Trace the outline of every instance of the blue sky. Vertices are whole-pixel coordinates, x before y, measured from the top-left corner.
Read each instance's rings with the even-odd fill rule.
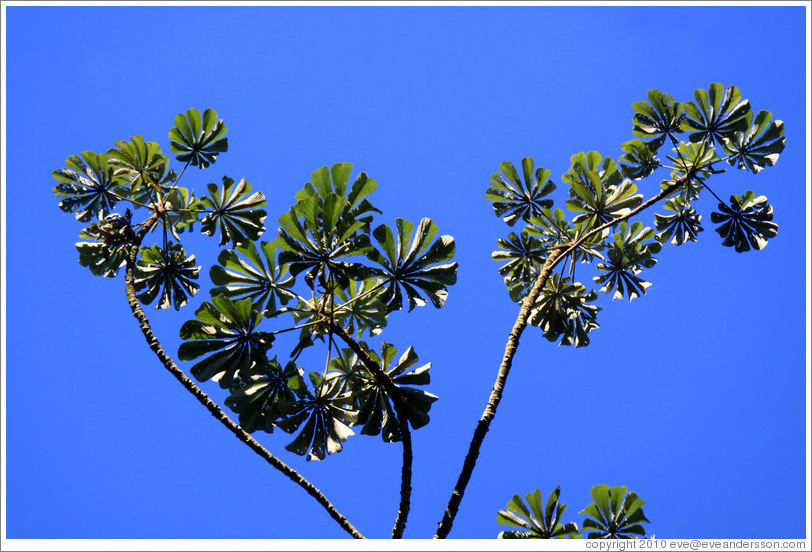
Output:
[[[490,254],[508,231],[483,196],[500,162],[529,156],[553,173],[559,202],[567,193],[560,179],[575,153],[594,150],[616,159],[631,134],[632,105],[654,87],[686,102],[711,82],[736,85],[753,106],[785,122],[787,145],[777,165],[755,176],[735,169],[710,181],[720,197],[751,190],[769,197],[780,231],[764,250],[742,254],[722,246],[708,215],[717,205],[707,193],[697,205],[705,227],[698,243],[665,247],[651,272],[649,295],[629,303],[601,295],[597,329],[588,348],[556,347],[531,326],[524,334],[504,396],[450,536],[491,539],[501,530],[495,515],[514,495],[561,486],[568,521],[581,522],[595,484],[626,485],[645,499],[650,531],[663,538],[804,538],[808,533],[806,306],[807,140],[805,26],[808,14],[803,7],[121,7],[10,7],[6,9],[5,313],[6,443],[5,536],[10,539],[263,538],[345,538],[345,534],[311,498],[226,432],[164,369],[148,349],[126,304],[122,279],[102,280],[78,264],[74,246],[81,224],[58,209],[50,173],[82,150],[102,152],[134,134],[158,142],[169,155],[168,133],[175,115],[191,107],[216,109],[228,127],[229,151],[206,171],[188,170],[182,184],[200,191],[225,175],[245,179],[268,197],[267,240],[313,170],[347,160],[379,182],[372,201],[384,212],[380,222],[429,217],[456,240],[459,271],[445,308],[393,313],[383,337],[403,350],[410,345],[432,366],[430,391],[439,396],[428,426],[414,432],[414,491],[406,538],[430,538],[440,520],[494,379],[518,307],[511,303]],[[283,449],[288,440],[280,432],[255,436],[318,486],[367,537],[387,538],[397,509],[401,447],[356,434],[337,455],[309,463]],[[173,355],[180,343],[178,329],[209,296],[208,268],[217,261],[216,241],[197,236],[184,243],[201,264],[201,291],[181,312],[147,310],[159,339]],[[210,381],[201,387],[221,403],[226,395]],[[658,179],[639,184],[646,197],[658,192]]]

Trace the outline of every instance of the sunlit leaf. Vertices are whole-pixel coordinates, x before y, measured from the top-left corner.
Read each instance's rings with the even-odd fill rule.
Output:
[[[533,216],[538,215],[541,208],[550,208],[553,200],[541,199],[553,192],[556,185],[549,179],[551,171],[540,167],[534,171],[534,160],[530,157],[522,158],[523,179],[521,179],[513,164],[507,160],[499,165],[500,172],[491,175],[491,184],[486,193],[486,199],[492,202],[496,215],[504,220],[508,225],[513,226],[517,220],[523,219],[527,221]]]
[[[224,176],[222,187],[218,188],[216,184],[212,183],[208,184],[209,197],[204,197],[199,200],[199,205],[211,211],[201,220],[202,232],[212,237],[219,228],[221,246],[231,241],[235,246],[250,240],[256,240],[264,231],[263,223],[266,216],[266,211],[260,208],[266,205],[265,195],[261,192],[251,193],[251,185],[243,178],[236,185],[233,179]]]
[[[296,296],[291,290],[295,280],[289,275],[286,265],[277,266],[276,260],[277,242],[260,242],[261,256],[254,242],[248,241],[241,245],[236,246],[234,250],[222,250],[217,261],[223,266],[213,265],[210,271],[211,281],[217,286],[210,291],[212,295],[224,294],[233,300],[246,297],[250,298],[258,310],[264,310],[267,316],[271,316],[277,311],[277,301],[284,305]]]
[[[539,489],[525,495],[529,509],[519,495],[515,495],[507,505],[507,509],[500,510],[497,514],[497,522],[503,525],[518,527],[523,530],[501,531],[497,538],[502,539],[554,539],[569,538],[578,539],[582,538],[576,523],[572,522],[565,524],[561,524],[561,519],[568,505],[559,502],[560,487],[556,487],[549,497],[546,506],[542,510],[542,495]]]
[[[687,241],[696,241],[698,232],[703,230],[700,223],[701,217],[692,206],[680,197],[675,197],[667,200],[663,207],[675,214],[669,215],[654,214],[655,225],[658,232],[656,238],[660,243],[664,243],[671,238],[671,243],[675,245],[681,245]]]
[[[625,221],[620,223],[606,252],[607,261],[596,264],[596,269],[602,273],[593,278],[595,282],[603,285],[601,291],[607,293],[613,293],[613,299],[628,297],[630,301],[635,298],[645,294],[650,283],[639,277],[644,268],[651,268],[657,262],[653,255],[660,251],[662,246],[659,242],[654,240],[656,232],[651,228],[644,228],[641,222],[629,223]]]
[[[662,145],[666,138],[680,132],[680,124],[684,119],[682,103],[674,102],[671,95],[652,88],[648,93],[648,101],[643,100],[633,103],[633,108],[635,115],[633,119],[633,135],[643,138],[648,139],[647,146],[652,153],[656,153],[657,149]]]
[[[134,288],[138,295],[139,300],[144,304],[149,304],[160,295],[160,299],[156,305],[156,309],[165,309],[171,306],[178,310],[187,303],[189,297],[194,295],[199,289],[199,285],[194,282],[198,277],[200,267],[195,265],[195,255],[187,256],[181,245],[169,242],[165,250],[156,245],[149,247],[142,247],[140,253],[134,273]]]
[[[222,120],[217,118],[217,113],[212,109],[205,109],[202,118],[198,109],[192,108],[174,117],[175,126],[169,132],[171,152],[178,154],[176,157],[179,162],[187,162],[202,169],[215,162],[220,153],[227,151],[228,147],[228,140],[225,136],[227,129]]]
[[[122,187],[122,178],[115,175],[115,166],[109,163],[108,155],[86,151],[79,155],[70,156],[66,161],[66,167],[52,172],[52,176],[59,184],[53,188],[54,194],[63,199],[58,206],[65,212],[76,213],[76,219],[82,222],[87,222],[97,215],[100,220],[110,214],[115,204],[126,192]]]
[[[578,513],[588,516],[581,527],[583,532],[591,530],[586,536],[590,539],[636,539],[645,537],[645,530],[640,523],[650,523],[643,513],[642,506],[646,503],[635,492],[627,492],[627,486],[618,486],[610,488],[606,485],[597,485],[590,490],[594,502]]]
[[[214,380],[218,382],[223,389],[231,386],[235,377],[248,370],[254,362],[263,358],[265,352],[270,348],[275,336],[271,334],[255,330],[262,317],[262,313],[253,308],[250,297],[233,302],[224,295],[218,295],[213,298],[211,303],[205,301],[195,313],[198,320],[190,320],[183,324],[180,330],[181,339],[186,340],[180,345],[178,356],[180,360],[187,361],[208,355],[191,367],[191,373],[200,381]]]
[[[721,83],[711,83],[707,91],[703,89],[695,89],[694,96],[697,103],[688,102],[683,105],[686,116],[682,121],[680,127],[684,131],[689,132],[689,141],[694,142],[707,142],[711,146],[714,139],[718,144],[733,133],[745,131],[749,126],[748,115],[752,112],[748,100],[741,100],[742,94],[736,86],[730,86],[725,89]]]
[[[397,218],[395,233],[388,225],[381,225],[372,232],[379,247],[368,254],[368,258],[380,266],[376,271],[376,276],[384,280],[384,289],[381,299],[390,311],[402,309],[404,292],[409,304],[409,310],[426,304],[426,296],[436,308],[442,307],[448,295],[447,286],[456,284],[457,270],[457,262],[446,263],[453,258],[456,249],[453,237],[444,234],[435,240],[438,230],[435,223],[427,218],[422,219],[412,235],[413,226],[411,222]]]
[[[759,172],[766,166],[773,166],[777,161],[786,144],[786,139],[784,135],[784,123],[779,120],[771,122],[773,116],[767,111],[759,111],[751,127],[750,124],[751,114],[748,114],[747,121],[750,130],[743,132],[737,132],[722,138],[723,149],[730,156],[726,161],[731,165],[746,169],[755,174]]]

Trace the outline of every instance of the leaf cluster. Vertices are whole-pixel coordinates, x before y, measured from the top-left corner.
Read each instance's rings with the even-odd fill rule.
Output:
[[[591,303],[598,297],[596,291],[576,280],[576,269],[593,266],[592,281],[614,299],[641,297],[651,285],[641,273],[657,264],[656,255],[665,243],[680,245],[697,240],[703,226],[695,205],[706,190],[717,200],[718,210],[709,214],[724,244],[740,252],[762,248],[778,231],[772,220],[773,211],[766,198],[748,190],[724,203],[708,184],[710,178],[725,171],[725,164],[755,173],[775,164],[785,144],[783,122],[773,121],[771,113],[762,110],[755,115],[737,87],[713,83],[707,88],[694,91],[694,101],[676,102],[670,94],[650,89],[646,100],[633,103],[632,139],[622,144],[618,162],[593,150],[572,155],[569,169],[561,176],[566,192],[561,209],[556,207],[553,192],[556,188],[548,170],[537,166],[531,157],[522,158],[522,178],[510,162],[501,163],[486,192],[496,215],[512,228],[507,237],[498,240],[492,259],[503,263],[498,269],[513,301],[523,302],[539,278],[544,279],[537,299],[530,306],[529,322],[540,327],[546,338],[559,344],[581,346],[589,344],[588,333],[598,327],[595,314],[601,309]],[[628,218],[645,208],[637,183],[660,172],[668,173],[654,189],[658,199],[666,193],[665,214],[655,213],[652,227]],[[660,150],[668,143],[671,149],[661,161]],[[514,229],[520,220],[525,223],[521,231]],[[563,252],[556,258],[550,254],[556,250]]]
[[[559,502],[560,486],[549,495],[546,505],[542,509],[542,495],[539,489],[525,495],[526,504],[519,495],[515,495],[505,508],[497,512],[497,523],[520,529],[499,532],[498,539],[583,539],[630,539],[645,538],[646,534],[642,524],[650,523],[641,509],[646,502],[625,486],[608,487],[604,484],[593,486],[590,493],[594,501],[578,513],[586,516],[580,530],[576,522],[561,523],[567,505]]]

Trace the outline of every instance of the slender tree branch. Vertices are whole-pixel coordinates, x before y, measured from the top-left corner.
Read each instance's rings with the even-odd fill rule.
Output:
[[[266,449],[241,427],[233,422],[225,412],[181,370],[164,350],[152,330],[147,317],[140,305],[135,293],[133,271],[141,241],[151,226],[155,224],[159,218],[159,213],[155,212],[143,224],[133,242],[127,262],[125,277],[125,289],[129,305],[146,339],[148,345],[166,368],[211,414],[231,431],[237,438],[248,446],[275,468],[301,487],[320,504],[324,507],[332,518],[337,521],[342,528],[354,538],[359,539],[365,538],[335,507],[321,491],[295,470],[284,463]]]
[[[360,344],[351,337],[342,326],[326,316],[322,319],[329,325],[335,335],[342,339],[358,357],[378,383],[392,400],[396,412],[403,448],[403,460],[401,478],[401,498],[395,523],[392,532],[392,539],[401,539],[404,531],[410,508],[411,482],[413,455],[410,429],[408,423],[408,407],[403,400],[400,391],[391,379],[360,345]]]
[[[504,354],[488,403],[475,429],[462,469],[434,538],[438,539],[447,537],[451,529],[465,490],[475,467],[481,446],[488,431],[503,393],[505,384],[518,346],[520,337],[526,327],[529,315],[550,275],[560,261],[565,258],[591,237],[637,214],[668,196],[694,176],[695,168],[692,167],[683,177],[677,179],[659,193],[629,212],[591,230],[578,239],[552,248],[530,291],[523,301],[516,321],[509,335]]]

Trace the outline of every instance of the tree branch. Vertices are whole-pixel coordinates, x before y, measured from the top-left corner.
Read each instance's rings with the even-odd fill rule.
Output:
[[[127,261],[127,268],[125,274],[125,289],[129,305],[146,339],[148,345],[166,368],[211,414],[231,431],[237,438],[248,446],[275,468],[301,487],[320,504],[324,507],[332,518],[337,521],[342,528],[354,538],[359,539],[365,538],[335,507],[322,492],[295,470],[287,465],[267,450],[242,428],[231,420],[226,413],[180,369],[164,350],[152,330],[147,317],[140,305],[135,293],[133,272],[140,244],[150,227],[156,223],[161,215],[156,211],[144,222],[133,243]]]
[[[323,320],[329,325],[335,335],[341,338],[357,356],[392,400],[397,416],[403,447],[403,460],[401,478],[401,498],[395,523],[392,532],[392,539],[401,539],[404,531],[410,508],[412,464],[413,460],[411,435],[408,423],[408,407],[403,400],[400,391],[391,379],[360,345],[346,331],[342,326],[326,315]]]
[[[475,467],[479,452],[504,391],[504,387],[512,365],[512,361],[517,349],[520,337],[527,325],[527,319],[550,275],[560,261],[575,250],[587,239],[635,215],[668,196],[694,176],[695,168],[691,168],[683,177],[677,179],[659,193],[624,215],[619,216],[587,233],[582,237],[567,244],[563,244],[553,247],[530,291],[523,301],[516,321],[509,335],[502,361],[486,407],[475,429],[462,469],[434,538],[446,538],[451,529],[465,490]]]

